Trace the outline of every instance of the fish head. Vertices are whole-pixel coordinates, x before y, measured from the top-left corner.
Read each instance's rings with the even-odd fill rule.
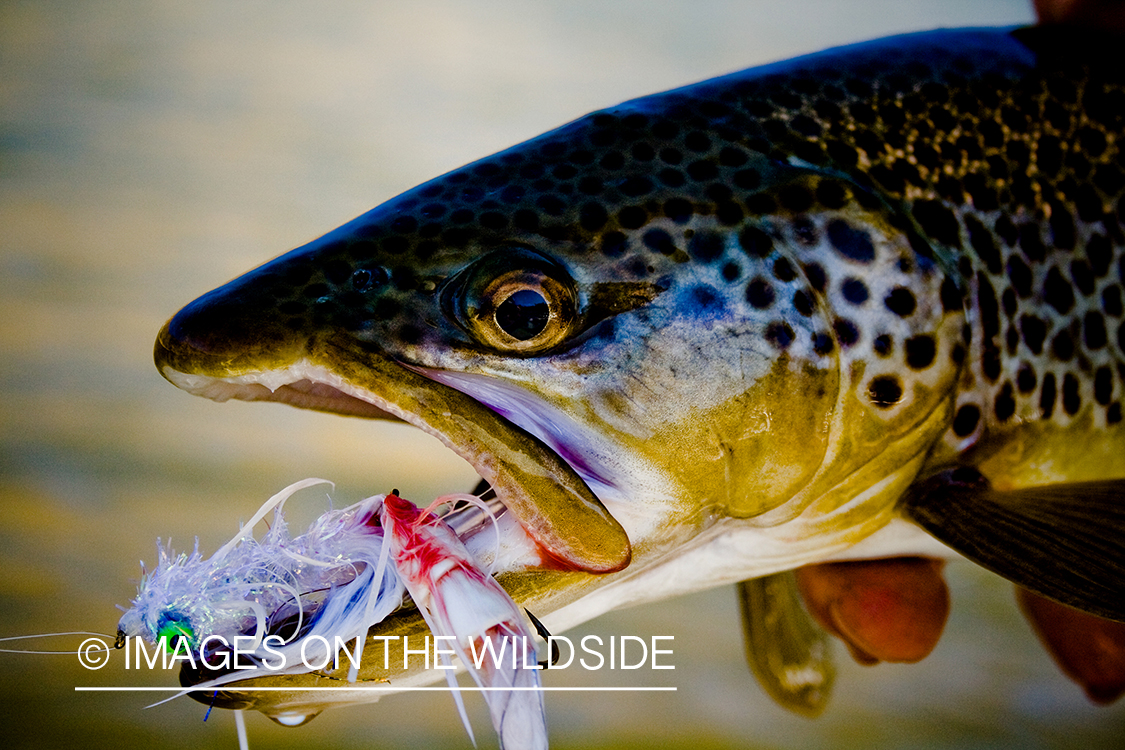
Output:
[[[608,583],[631,576],[735,523],[780,530],[802,550],[769,564],[786,568],[867,535],[887,522],[895,498],[911,480],[950,416],[953,385],[966,351],[956,270],[876,193],[838,174],[774,156],[743,139],[688,94],[674,92],[603,111],[419,186],[305,246],[289,252],[187,305],[159,333],[154,357],[163,376],[185,390],[214,399],[268,400],[351,415],[402,419],[435,434],[493,485],[510,521],[497,577],[517,602],[549,613]],[[753,573],[741,559],[725,574],[732,581]]]

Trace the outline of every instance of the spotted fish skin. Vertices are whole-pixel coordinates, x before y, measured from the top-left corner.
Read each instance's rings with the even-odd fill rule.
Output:
[[[281,400],[308,407],[366,414],[354,397],[388,408],[363,381],[362,362],[370,352],[483,403],[554,452],[622,519],[632,545],[631,579],[703,541],[731,518],[787,547],[768,561],[705,559],[697,586],[759,575],[824,558],[886,525],[913,481],[951,465],[975,465],[995,488],[1125,478],[1125,329],[1122,322],[1125,73],[1105,39],[1042,28],[934,32],[875,41],[739,73],[603,110],[428,182],[195,301],[174,317],[157,338],[156,364],[176,385],[210,397]],[[564,607],[620,574],[590,577],[568,572],[566,579],[502,578],[513,598],[538,612]],[[598,534],[577,524],[554,538]]]

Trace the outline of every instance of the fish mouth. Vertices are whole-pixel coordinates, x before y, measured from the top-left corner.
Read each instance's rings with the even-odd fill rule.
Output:
[[[468,462],[493,489],[498,499],[540,551],[538,567],[604,574],[623,570],[633,554],[628,534],[591,489],[583,474],[596,485],[609,483],[606,473],[585,457],[579,434],[573,430],[543,429],[546,420],[530,400],[487,396],[488,390],[470,376],[407,365],[394,360],[378,348],[340,333],[313,337],[298,351],[285,358],[275,351],[266,361],[240,363],[221,355],[209,355],[188,338],[174,335],[175,317],[157,337],[154,358],[161,375],[183,390],[214,400],[271,401],[351,416],[402,420],[428,432]],[[485,394],[491,404],[465,393]],[[541,439],[516,421],[545,436]]]

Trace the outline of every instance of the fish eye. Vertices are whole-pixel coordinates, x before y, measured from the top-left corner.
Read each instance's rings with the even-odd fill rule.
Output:
[[[532,354],[551,348],[567,338],[577,321],[577,307],[574,283],[560,266],[542,255],[521,247],[494,252],[456,275],[443,293],[443,304],[462,328],[484,345],[505,352]]]
[[[549,304],[543,295],[534,289],[523,288],[513,293],[497,307],[495,318],[498,327],[513,338],[523,341],[530,340],[544,331],[550,321],[550,313]]]

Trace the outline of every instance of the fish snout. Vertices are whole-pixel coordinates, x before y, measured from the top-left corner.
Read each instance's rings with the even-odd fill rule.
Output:
[[[187,304],[168,321],[158,334],[154,350],[155,363],[162,374],[169,378],[169,370],[184,374],[217,377],[226,377],[287,366],[303,356],[316,321],[318,302],[323,306],[328,289],[318,298],[309,299],[307,285],[293,284],[293,263],[282,257],[269,264],[235,279]]]

